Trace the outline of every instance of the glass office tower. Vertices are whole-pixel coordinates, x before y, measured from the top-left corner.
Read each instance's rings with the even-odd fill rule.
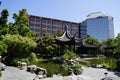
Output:
[[[101,12],[95,12],[97,13],[92,13],[87,16],[87,17],[81,24],[82,27],[86,28],[86,35],[82,35],[83,37],[87,37],[88,36],[96,38],[101,41],[108,38],[114,38],[114,34],[113,21],[113,17],[112,17],[107,14],[105,14]]]

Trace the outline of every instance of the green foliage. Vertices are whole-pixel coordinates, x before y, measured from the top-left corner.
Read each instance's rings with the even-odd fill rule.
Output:
[[[7,9],[3,9],[1,13],[0,22],[0,35],[6,35],[9,31],[9,29],[7,23],[9,14]]]
[[[17,26],[13,26],[15,25],[11,22],[8,24],[9,28],[9,34],[13,35],[14,34],[18,34],[18,27]]]
[[[42,36],[46,36],[47,32],[45,29],[42,29]]]
[[[116,59],[120,59],[120,33],[119,33],[116,38],[115,40],[116,42],[116,47],[114,51],[114,56]]]
[[[7,24],[9,13],[7,9],[3,9],[1,13],[0,22],[0,27],[3,27]]]
[[[62,57],[64,60],[75,59],[77,58],[77,56],[74,52],[67,50],[65,50],[64,55]]]
[[[54,45],[52,41],[53,37],[51,36],[43,36],[45,37],[40,37],[40,38],[36,40],[37,44],[37,48],[35,50],[36,53],[40,55],[40,57],[47,58],[53,58],[51,57],[56,56],[57,50],[57,46],[55,43]]]
[[[4,42],[0,41],[0,55],[7,50],[7,46]]]
[[[98,39],[91,37],[89,37],[83,40],[84,43],[93,44],[94,45],[99,44],[99,43]]]
[[[102,41],[102,44],[110,46],[115,46],[116,44],[116,42],[114,38],[109,38],[107,39]]]
[[[18,57],[18,58],[22,57],[26,57],[31,53],[29,52],[33,51],[36,46],[36,44],[31,38],[23,37],[19,35],[8,35],[10,34],[3,36],[2,35],[3,41],[4,42],[8,45],[8,52],[10,57]]]
[[[13,16],[14,21],[15,19],[14,27],[17,27],[18,29],[19,36],[20,35],[30,37],[31,37],[35,36],[35,32],[34,32],[31,30],[30,29],[28,20],[27,15],[27,10],[25,9],[23,9],[19,11],[19,14],[14,13]]]
[[[0,78],[2,75],[1,70],[0,72]]]
[[[30,53],[30,55],[28,57],[30,64],[35,64],[39,61],[35,53]]]
[[[55,35],[57,36],[61,36],[63,32],[62,30],[57,30],[57,33]]]
[[[38,64],[39,61],[35,53],[31,52],[33,53],[29,53],[31,54],[27,56],[29,57],[23,58],[13,58],[10,60],[8,61],[10,61],[10,65],[12,65],[17,66],[17,62],[20,61],[21,62],[25,62],[29,65],[30,64]]]

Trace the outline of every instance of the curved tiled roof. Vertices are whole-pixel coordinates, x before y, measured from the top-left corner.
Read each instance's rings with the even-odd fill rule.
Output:
[[[88,15],[86,19],[91,19],[95,18],[108,17],[113,18],[111,16],[105,13],[101,12],[94,12],[96,13],[92,13]]]

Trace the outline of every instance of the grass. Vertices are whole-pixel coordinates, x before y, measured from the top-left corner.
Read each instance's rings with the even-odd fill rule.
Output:
[[[116,67],[116,60],[112,58],[101,58],[97,59],[98,58],[94,59],[86,60],[90,62],[90,65],[97,64],[101,64],[105,66],[106,68],[115,69]]]

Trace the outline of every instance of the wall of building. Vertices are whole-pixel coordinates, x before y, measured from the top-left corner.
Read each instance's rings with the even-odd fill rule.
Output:
[[[87,19],[84,20],[81,24],[82,27],[86,27],[86,36],[88,36],[96,38],[101,41],[108,38],[114,38],[114,33],[113,22],[113,18],[110,16],[100,13],[94,13],[96,14],[92,13],[94,14],[90,14]]]
[[[30,25],[30,29],[36,32],[36,35],[39,36],[37,37],[42,36],[42,31],[45,30],[46,30],[48,36],[54,34],[56,34],[57,31],[60,30],[64,31],[64,26],[66,26],[67,24],[68,28],[68,32],[69,30],[72,35],[73,35],[77,32],[79,32],[79,23],[75,22],[61,20],[50,18],[42,17],[38,16],[28,15],[29,23]],[[77,34],[77,37],[79,37],[79,34]]]

